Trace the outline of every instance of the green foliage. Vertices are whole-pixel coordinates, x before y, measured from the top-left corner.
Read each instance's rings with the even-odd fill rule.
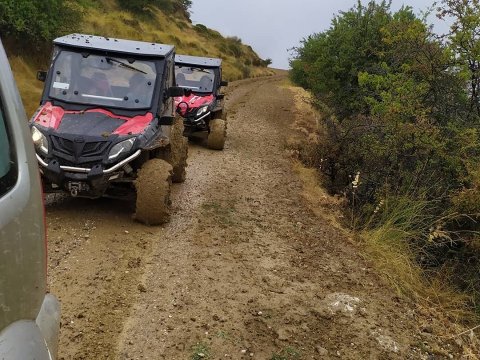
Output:
[[[270,360],[296,360],[301,358],[301,354],[300,353],[296,348],[290,347],[286,347],[279,353],[274,353],[271,358]]]
[[[193,27],[196,32],[202,35],[208,39],[223,39],[223,36],[218,32],[209,28],[202,24],[197,24]]]
[[[334,19],[329,30],[306,39],[292,62],[291,77],[295,82],[313,91],[317,98],[331,109],[332,115],[325,123],[326,140],[319,146],[319,164],[330,176],[333,188],[340,191],[348,187],[354,174],[361,173],[362,185],[355,189],[359,207],[379,200],[379,191],[398,191],[413,184],[418,188],[429,188],[430,197],[436,198],[451,190],[460,188],[470,179],[468,163],[478,160],[476,123],[470,111],[463,77],[456,67],[452,66],[452,51],[435,38],[427,25],[413,14],[410,8],[403,8],[392,14],[387,3],[376,4],[372,1],[365,6],[360,3],[350,11],[342,13]]]
[[[194,27],[194,28],[197,32],[205,34],[209,32],[209,30],[205,25],[201,24],[196,24]]]
[[[419,259],[432,258],[433,261],[421,262],[425,266],[440,266],[464,251],[465,244],[472,243],[466,231],[480,230],[480,173],[477,169],[480,162],[480,117],[480,29],[480,6],[478,1],[444,0],[440,16],[453,16],[454,22],[447,43],[431,33],[431,28],[407,7],[392,13],[389,3],[384,2],[377,4],[371,0],[366,6],[360,2],[350,10],[335,17],[329,29],[304,39],[291,62],[291,77],[294,82],[312,91],[318,102],[329,111],[321,127],[321,140],[316,151],[316,165],[328,175],[332,191],[347,194],[356,225],[372,229],[401,229],[407,225],[410,230],[400,230],[416,251]],[[409,202],[413,205],[420,195],[427,207],[417,211],[404,211]],[[402,206],[402,211],[387,211],[382,215],[380,205],[387,199],[398,203],[389,210]],[[428,219],[428,227],[425,222],[416,223],[412,217],[395,218],[396,214],[419,214]],[[438,243],[432,234],[442,234]]]
[[[152,1],[146,0],[118,0],[119,5],[124,8],[128,10],[136,12],[140,12],[144,10],[147,6],[153,3]]]
[[[475,109],[477,114],[480,115],[480,39],[478,35],[480,30],[480,3],[476,0],[471,1],[459,0],[443,0],[438,15],[441,19],[447,17],[453,20],[448,38],[450,46],[456,55],[455,59],[457,65],[461,68],[466,79],[468,79],[470,102],[471,109]]]
[[[149,7],[153,6],[157,7],[163,11],[168,14],[177,13],[183,14],[185,18],[189,19],[190,17],[189,10],[192,4],[191,0],[117,0],[119,5],[124,8],[131,11],[141,13],[147,12]]]
[[[81,17],[81,11],[79,6],[72,1],[62,0],[45,0],[41,1],[29,0],[2,0],[0,3],[0,32],[2,36],[12,38],[24,46],[26,45],[30,48],[39,48],[57,36],[75,30],[75,26]]]
[[[384,1],[378,4],[372,1],[366,7],[359,2],[351,11],[341,13],[333,19],[330,29],[323,33],[315,34],[303,40],[301,48],[296,48],[297,56],[291,63],[293,80],[313,92],[323,100],[343,114],[352,114],[363,110],[365,106],[358,84],[357,74],[361,71],[376,72],[380,56],[385,47],[382,38],[381,30],[391,19],[389,5]]]
[[[210,355],[210,351],[209,346],[203,343],[197,343],[196,345],[191,348],[193,352],[190,358],[192,360],[207,360],[211,358]]]
[[[241,39],[237,37],[226,37],[224,41],[224,45],[223,47],[226,51],[229,54],[237,58],[242,57],[244,54],[243,49],[243,45]]]

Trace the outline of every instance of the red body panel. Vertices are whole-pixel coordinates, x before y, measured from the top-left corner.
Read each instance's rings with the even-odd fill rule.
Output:
[[[34,119],[34,122],[45,127],[49,128],[58,129],[58,128],[65,113],[63,109],[60,107],[53,106],[51,102],[47,102],[38,112]]]
[[[153,119],[153,113],[147,113],[146,115],[138,116],[131,118],[127,118],[114,116],[114,117],[121,118],[128,121],[122,125],[115,130],[114,134],[122,135],[135,134],[139,134],[144,131],[144,130],[150,123]]]
[[[123,116],[118,116],[107,110],[99,108],[100,109],[91,109],[84,112],[88,113],[93,112],[101,113],[112,118],[121,119],[126,121],[125,123],[116,129],[113,133],[118,135],[139,134],[148,126],[153,119],[153,114],[150,112],[144,115],[139,115],[131,118]],[[75,114],[82,113],[79,111],[64,111],[61,107],[53,106],[51,102],[47,102],[39,111],[35,117],[33,122],[48,128],[58,129],[65,114]]]
[[[177,97],[173,100],[175,100],[175,107],[177,108],[180,103],[184,103],[188,104],[188,109],[192,109],[201,107],[202,106],[211,104],[215,99],[214,95],[213,94],[209,94],[202,96],[196,95],[192,93],[190,96]],[[187,110],[185,106],[185,108],[181,107],[179,110],[181,115],[184,116]]]

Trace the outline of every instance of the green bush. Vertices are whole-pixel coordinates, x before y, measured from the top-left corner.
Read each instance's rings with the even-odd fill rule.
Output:
[[[310,90],[335,109],[337,113],[345,116],[365,111],[365,103],[358,82],[358,73],[362,71],[377,72],[380,61],[379,57],[384,50],[385,45],[382,41],[382,34],[381,30],[392,18],[388,4],[384,1],[378,5],[372,1],[366,6],[359,4],[352,10],[342,13],[333,19],[330,29],[322,33],[315,34],[302,41],[302,46],[296,49],[297,55],[291,64],[292,68],[292,79],[302,86]]]
[[[237,37],[227,37],[225,40],[226,48],[228,53],[237,58],[243,56],[244,52],[242,47],[243,47],[241,39]]]
[[[145,8],[150,5],[153,5],[154,1],[148,0],[118,0],[119,5],[124,8],[128,10],[136,12],[140,12],[144,11]]]
[[[480,161],[480,90],[480,50],[480,40],[476,35],[480,30],[480,5],[459,0],[445,0],[443,15],[453,16],[456,26],[447,41],[440,40],[431,32],[431,28],[407,7],[392,13],[388,2],[376,3],[372,1],[365,5],[360,2],[353,8],[336,16],[329,29],[304,39],[291,62],[290,78],[297,84],[311,91],[326,112],[320,130],[321,140],[315,152],[314,165],[327,174],[332,192],[346,194],[350,202],[349,212],[356,217],[352,223],[374,231],[392,219],[381,219],[381,204],[391,198],[393,202],[403,199],[402,206],[420,195],[429,206],[422,209],[422,216],[428,218],[431,228],[422,223],[420,236],[407,236],[417,253],[419,263],[428,268],[432,266],[440,268],[447,263],[453,269],[452,264],[462,264],[467,254],[476,259],[475,249],[469,245],[478,243],[473,232],[480,231],[480,173],[478,169]],[[402,227],[402,222],[412,225],[412,219],[397,218],[394,227]],[[480,286],[475,289],[480,297]],[[391,218],[392,213],[387,211],[386,216]]]
[[[292,62],[291,78],[298,84],[312,91],[331,111],[331,116],[324,121],[325,139],[318,147],[318,164],[329,176],[333,190],[339,192],[350,187],[353,176],[360,172],[361,186],[356,187],[357,206],[375,203],[387,191],[397,191],[411,187],[428,189],[431,198],[448,197],[449,192],[463,187],[472,179],[469,170],[479,159],[477,117],[471,114],[465,83],[457,67],[452,66],[452,54],[449,48],[435,38],[426,24],[415,16],[409,7],[391,14],[388,3],[377,4],[372,1],[366,7],[360,3],[354,8],[337,16],[328,30],[305,39]]]
[[[81,10],[79,6],[72,1],[62,0],[45,0],[41,1],[31,0],[4,0],[0,2],[0,32],[3,37],[7,37],[14,40],[22,46],[27,46],[30,48],[41,48],[45,42],[49,42],[54,38],[59,35],[74,31],[81,17]]]
[[[186,19],[190,19],[189,9],[193,3],[189,0],[118,0],[118,4],[125,9],[135,12],[139,13],[143,13],[147,12],[148,8],[152,6],[157,7],[166,13],[170,14],[173,13],[179,13],[183,14]]]

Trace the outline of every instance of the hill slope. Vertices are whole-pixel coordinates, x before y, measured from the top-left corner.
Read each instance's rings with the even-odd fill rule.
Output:
[[[71,26],[75,31],[90,34],[169,44],[176,45],[176,53],[183,54],[217,57],[224,59],[224,78],[231,81],[244,78],[271,74],[270,70],[266,68],[266,62],[259,57],[250,46],[244,45],[240,39],[235,37],[224,37],[218,32],[200,24],[193,25],[186,14],[182,12],[169,12],[156,6],[149,6],[140,14],[125,10],[115,1],[105,0],[97,3],[89,2],[79,5],[82,21],[77,25]],[[32,114],[36,108],[41,95],[43,84],[35,80],[35,76],[37,68],[44,68],[48,65],[44,55],[38,49],[32,56],[32,52],[14,47],[15,42],[7,37],[2,36],[7,48],[15,75],[28,115]],[[48,49],[47,54],[51,45],[47,44]]]

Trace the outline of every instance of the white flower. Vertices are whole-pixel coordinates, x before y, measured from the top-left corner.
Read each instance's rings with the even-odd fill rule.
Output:
[[[360,172],[358,171],[355,176],[354,180],[352,181],[352,185],[354,189],[358,188],[358,187],[360,183]]]

